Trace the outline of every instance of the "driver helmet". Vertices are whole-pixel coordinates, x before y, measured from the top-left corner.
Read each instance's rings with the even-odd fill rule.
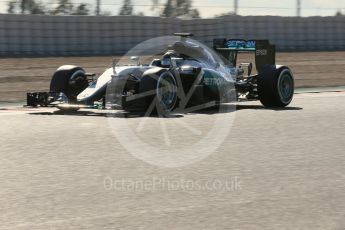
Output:
[[[167,67],[171,67],[171,58],[178,57],[178,54],[174,51],[169,51],[167,52],[163,55],[161,59],[161,63],[162,67],[169,68]]]

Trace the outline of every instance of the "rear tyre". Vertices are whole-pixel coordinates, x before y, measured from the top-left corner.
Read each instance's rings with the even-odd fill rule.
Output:
[[[88,87],[88,81],[85,75],[85,71],[81,68],[76,66],[62,66],[55,72],[52,78],[50,86],[50,91],[56,93],[63,93],[67,96],[69,103],[73,103],[77,102],[77,96],[84,90]]]
[[[289,68],[284,67],[277,69],[276,66],[265,66],[260,74],[258,78],[258,92],[259,98],[262,104],[266,107],[284,107],[288,106],[291,102],[293,98],[294,92],[294,80],[293,75]]]

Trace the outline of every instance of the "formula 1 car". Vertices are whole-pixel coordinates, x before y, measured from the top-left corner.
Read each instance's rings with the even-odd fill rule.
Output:
[[[176,111],[182,112],[187,108],[200,105],[212,106],[239,100],[260,100],[265,107],[285,107],[291,103],[294,92],[294,81],[292,72],[288,67],[275,64],[275,46],[264,40],[256,40],[248,41],[236,39],[214,39],[212,49],[190,38],[193,34],[183,33],[175,34],[174,40],[168,39],[169,43],[159,57],[155,54],[147,64],[141,64],[142,59],[147,59],[148,54],[142,51],[140,56],[131,56],[129,63],[114,62],[112,68],[107,69],[98,79],[95,74],[86,73],[83,68],[71,65],[66,65],[57,69],[52,78],[50,86],[50,92],[27,93],[27,106],[55,106],[61,109],[76,110],[83,107],[101,106],[103,108],[115,108],[127,111],[142,111],[157,112],[161,114],[167,114]],[[237,55],[242,52],[254,52],[257,74],[252,74],[253,68],[253,63],[242,63],[237,66]]]

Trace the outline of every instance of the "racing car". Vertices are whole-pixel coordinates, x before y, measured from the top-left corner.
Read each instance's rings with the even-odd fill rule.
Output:
[[[240,100],[259,100],[266,107],[284,107],[289,105],[292,100],[294,92],[294,80],[292,71],[287,66],[276,65],[275,46],[266,40],[214,39],[212,48],[192,39],[193,34],[185,33],[179,33],[174,35],[174,40],[163,49],[158,55],[154,55],[148,63],[142,63],[142,59],[147,59],[147,54],[140,56],[131,56],[128,64],[115,63],[97,78],[95,74],[87,73],[83,68],[72,65],[65,65],[58,68],[52,77],[50,85],[50,92],[35,92],[27,93],[27,106],[55,106],[60,109],[77,110],[84,107],[91,107],[114,108],[129,111],[142,111],[157,112],[161,114],[169,114],[177,111],[182,112],[188,108],[200,105],[213,106]],[[237,63],[238,54],[244,52],[253,52],[255,56],[255,66],[258,73],[253,74],[253,63]]]

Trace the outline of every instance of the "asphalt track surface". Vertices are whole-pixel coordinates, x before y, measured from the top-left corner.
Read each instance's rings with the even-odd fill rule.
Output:
[[[345,92],[297,94],[291,106],[281,110],[264,109],[258,102],[239,103],[236,110],[223,113],[206,112],[189,114],[170,119],[134,117],[128,118],[117,117],[107,118],[102,111],[81,111],[75,114],[59,114],[53,109],[30,109],[15,107],[0,110],[0,157],[0,229],[305,229],[340,230],[345,229],[345,115]],[[125,145],[137,145],[132,139],[125,143],[115,136],[113,130],[116,126],[120,134],[127,135],[121,124],[126,123],[134,130],[142,125],[137,134],[149,145],[165,146],[170,149],[187,148],[208,132],[207,126],[213,120],[218,119],[226,121],[229,117],[233,118],[232,124],[223,124],[230,129],[224,141],[209,155],[203,159],[182,167],[168,167],[153,165],[128,152]],[[164,134],[159,134],[163,127],[167,128],[169,143]],[[138,153],[146,151],[143,147],[137,146]],[[215,140],[211,139],[208,144],[212,146]],[[110,126],[109,119],[113,122]]]

